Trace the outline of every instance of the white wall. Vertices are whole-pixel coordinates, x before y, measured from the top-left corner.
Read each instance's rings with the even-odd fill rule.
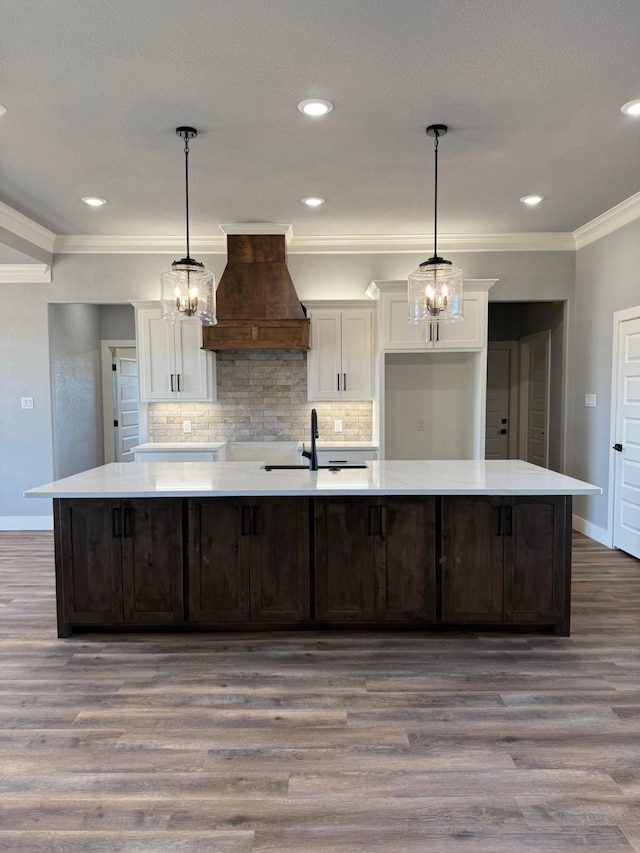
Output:
[[[48,303],[75,302],[124,304],[129,301],[159,299],[159,273],[175,258],[167,255],[78,255],[56,255],[52,283],[47,285],[20,285],[21,303],[30,306],[27,313],[18,309],[16,301],[3,301],[0,316],[0,338],[3,356],[0,360],[0,385],[3,391],[0,407],[0,516],[41,516],[50,514],[49,501],[22,498],[23,490],[52,480],[51,399],[49,360]],[[498,278],[499,282],[490,290],[490,299],[503,301],[573,299],[575,256],[572,252],[504,252],[447,254],[449,258],[461,267],[468,278]],[[370,280],[403,279],[430,253],[427,246],[422,254],[290,255],[289,266],[300,299],[362,298]],[[225,255],[200,256],[219,279],[226,261]],[[23,413],[19,407],[19,398],[26,395],[34,396],[36,408],[32,413]]]

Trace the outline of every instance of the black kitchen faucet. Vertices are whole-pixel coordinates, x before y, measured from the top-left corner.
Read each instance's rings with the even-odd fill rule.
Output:
[[[317,455],[316,440],[319,436],[317,420],[317,412],[315,408],[311,412],[311,451],[306,451],[303,444],[302,456],[309,459],[309,470],[316,471],[318,470],[318,460]]]

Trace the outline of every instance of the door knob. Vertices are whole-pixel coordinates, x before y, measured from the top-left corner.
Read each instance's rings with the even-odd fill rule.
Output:
[[[613,447],[613,449],[619,452],[621,452],[623,449],[623,445],[619,443],[616,443]]]

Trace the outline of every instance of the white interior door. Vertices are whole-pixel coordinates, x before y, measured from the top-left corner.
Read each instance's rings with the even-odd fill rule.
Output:
[[[618,330],[617,363],[617,378],[615,392],[615,442],[621,449],[614,453],[614,505],[613,546],[640,558],[640,316],[619,323]]]
[[[134,455],[132,450],[139,442],[138,368],[135,348],[117,348],[114,353],[114,364],[116,368],[113,372],[114,382],[114,406],[116,426],[114,426],[115,450],[116,461],[121,462],[133,461]]]
[[[520,338],[521,348],[521,451],[520,456],[527,461],[542,467],[548,467],[549,455],[549,404],[550,382],[550,329]]]
[[[512,354],[510,349],[490,348],[487,353],[486,421],[485,442],[485,459],[509,459],[509,436],[510,426],[509,422],[510,406],[511,358]]]

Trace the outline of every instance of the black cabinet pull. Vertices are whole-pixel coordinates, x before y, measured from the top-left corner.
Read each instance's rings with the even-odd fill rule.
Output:
[[[112,507],[112,538],[119,538],[122,536],[121,517],[122,513],[120,507]]]
[[[502,507],[495,507],[496,521],[497,521],[495,534],[500,537],[504,535],[503,530],[503,518]]]
[[[131,536],[131,517],[132,511],[131,507],[125,507],[123,511],[123,536],[127,538]]]
[[[340,375],[341,374],[337,373],[337,389],[339,392],[340,388]]]
[[[368,509],[368,535],[373,536],[376,532],[376,525],[375,512],[376,508],[374,505],[370,505]]]
[[[255,505],[252,509],[252,518],[253,524],[252,535],[257,536],[259,535],[259,523],[258,525],[259,517],[259,507]]]
[[[433,340],[433,327],[431,323],[429,323],[429,342],[432,342]]]
[[[241,536],[247,536],[251,535],[251,526],[250,507],[244,506],[241,509]]]
[[[380,532],[380,536],[384,541],[386,534],[386,506],[379,506]]]
[[[180,382],[180,374],[176,374],[177,378],[177,391],[179,392],[181,391]]]
[[[346,374],[347,373],[343,373],[343,391],[347,391]]]
[[[512,507],[508,506],[507,507],[503,507],[505,519],[504,530],[504,536],[513,536],[513,526]]]
[[[170,377],[171,391],[174,392],[174,374],[170,374]]]
[[[439,340],[439,324],[436,324],[436,342],[440,341]]]

